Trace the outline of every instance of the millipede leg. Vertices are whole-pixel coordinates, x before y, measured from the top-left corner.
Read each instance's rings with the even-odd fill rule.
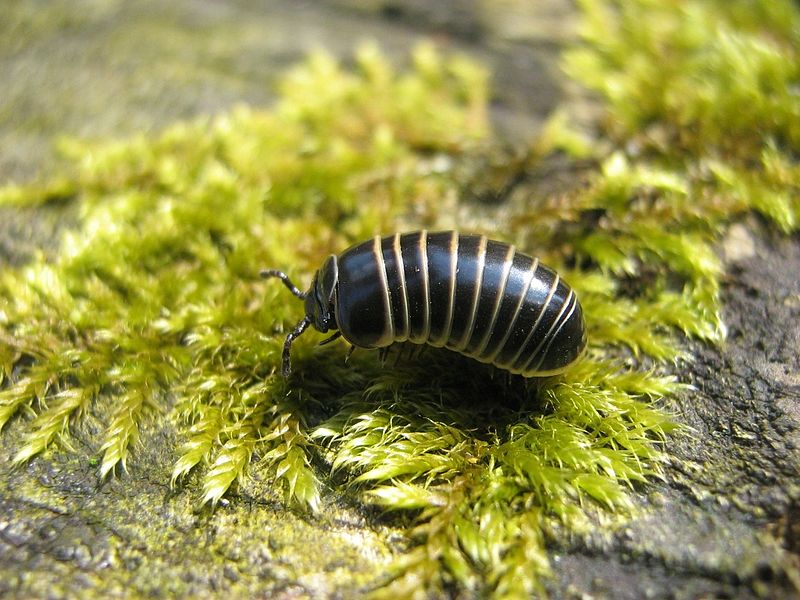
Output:
[[[318,346],[321,346],[326,345],[334,341],[343,335],[341,333],[340,331],[336,331],[334,334],[327,338],[319,342]]]
[[[351,356],[356,349],[357,348],[355,345],[351,345],[345,357],[345,364],[348,364]]]
[[[274,277],[279,278],[288,289],[297,297],[304,300],[307,294],[298,289],[284,272],[278,270],[268,269],[260,271],[260,276],[265,279],[267,278]]]
[[[388,356],[391,346],[387,346],[385,347],[379,348],[378,353],[379,351],[379,359],[381,363],[382,366],[385,366],[386,360]]]
[[[405,348],[407,344],[403,343],[401,343],[396,354],[395,359],[393,365],[394,366],[396,367],[401,360],[403,356]]]
[[[283,377],[288,377],[291,371],[290,360],[290,355],[291,345],[294,340],[303,333],[310,324],[308,317],[304,317],[297,325],[294,330],[287,335],[284,343],[282,361],[282,373]]]

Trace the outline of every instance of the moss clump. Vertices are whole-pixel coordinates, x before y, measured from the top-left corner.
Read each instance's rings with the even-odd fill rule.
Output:
[[[112,393],[117,401],[102,443],[101,476],[125,463],[143,418],[168,408],[189,436],[174,471],[176,479],[204,461],[213,460],[205,482],[204,500],[216,501],[244,470],[257,445],[285,483],[290,497],[314,505],[317,501],[316,479],[307,465],[298,403],[302,395],[271,374],[281,346],[280,323],[295,317],[278,290],[257,280],[262,265],[297,265],[299,271],[311,272],[321,257],[377,229],[389,229],[412,197],[421,206],[434,203],[453,184],[429,166],[431,152],[462,152],[486,134],[484,73],[461,59],[444,62],[426,45],[416,51],[414,73],[397,77],[374,48],[366,47],[358,56],[359,73],[346,73],[329,57],[320,53],[284,78],[282,103],[269,113],[242,108],[210,122],[176,125],[156,140],[140,139],[94,145],[65,141],[62,150],[75,160],[76,169],[54,183],[31,187],[6,187],[1,202],[18,205],[74,197],[80,205],[79,228],[65,232],[59,252],[51,261],[40,255],[24,269],[4,272],[0,281],[3,379],[9,378],[22,357],[31,361],[0,394],[0,428],[21,410],[34,414],[26,441],[15,460],[21,463],[51,445],[89,407],[98,393]]]
[[[616,149],[586,141],[556,118],[536,147],[537,158],[562,148],[594,158],[587,187],[554,201],[519,187],[505,207],[504,226],[459,198],[486,155],[486,75],[468,60],[442,58],[425,45],[416,51],[410,73],[396,74],[372,46],[360,50],[352,73],[320,53],[284,77],[279,105],[267,112],[241,108],[213,120],[177,125],[156,138],[94,144],[64,142],[75,168],[49,184],[0,191],[1,203],[21,205],[68,199],[80,207],[77,227],[65,233],[58,252],[2,274],[0,281],[0,425],[24,426],[26,434],[15,460],[20,463],[69,437],[69,430],[101,395],[112,395],[115,408],[98,443],[101,477],[126,464],[144,420],[163,413],[181,430],[184,442],[177,452],[172,481],[199,470],[202,502],[216,503],[235,482],[256,470],[285,493],[287,502],[317,510],[321,505],[319,460],[330,465],[342,485],[368,503],[407,513],[412,545],[380,592],[387,595],[457,586],[497,597],[518,597],[538,592],[549,569],[545,543],[589,528],[598,518],[630,509],[629,486],[659,474],[664,436],[675,426],[656,402],[680,387],[662,368],[682,356],[680,332],[716,343],[724,337],[718,294],[721,267],[711,247],[727,220],[753,207],[789,230],[797,225],[796,167],[784,147],[793,142],[792,119],[777,119],[765,135],[719,125],[728,113],[697,110],[694,126],[644,88],[649,76],[632,77],[622,55],[646,72],[658,69],[659,50],[688,27],[684,11],[728,15],[731,35],[764,37],[772,18],[744,5],[656,5],[643,0],[622,5],[586,2],[585,47],[568,59],[571,73],[606,94],[607,124]],[[462,208],[473,228],[513,242],[561,268],[583,301],[591,344],[582,362],[560,377],[524,385],[493,380],[490,371],[451,354],[431,352],[424,361],[404,360],[384,369],[373,353],[359,352],[348,369],[342,345],[316,350],[311,333],[295,343],[294,375],[286,382],[277,375],[284,330],[301,313],[282,287],[257,280],[261,267],[284,267],[306,282],[325,256],[381,231],[458,226]],[[712,29],[690,30],[703,50],[683,65],[688,71],[724,60],[727,47]],[[784,55],[797,28],[777,28],[763,44]],[[759,61],[729,61],[731,68],[752,69],[772,64],[767,51]],[[777,88],[775,77],[794,84],[789,67],[770,70],[769,89]],[[760,166],[735,149],[759,148]],[[619,26],[622,41],[606,40],[608,28]],[[674,27],[642,28],[651,19]],[[634,17],[641,20],[634,32],[624,24]],[[722,82],[704,93],[723,93]],[[766,103],[752,119],[765,119]]]
[[[580,2],[585,15],[581,32],[584,44],[565,54],[566,71],[584,85],[600,94],[605,110],[605,133],[616,143],[627,148],[635,170],[662,192],[656,199],[665,224],[675,221],[712,229],[741,212],[753,209],[775,222],[785,232],[795,231],[800,223],[797,153],[800,142],[800,103],[797,87],[800,77],[800,12],[795,4],[786,0],[755,4],[744,1],[688,1],[664,3],[652,1],[588,0]],[[574,134],[554,135],[574,148]]]

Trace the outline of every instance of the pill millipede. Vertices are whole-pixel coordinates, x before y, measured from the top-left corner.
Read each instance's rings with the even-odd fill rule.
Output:
[[[283,271],[270,269],[261,271],[262,278],[278,277],[295,296],[305,301],[305,315],[287,336],[283,347],[282,374],[289,376],[291,343],[311,325],[321,333],[335,331],[323,344],[341,337],[355,348],[385,349],[396,343],[407,342],[446,348],[524,378],[557,375],[578,359],[587,341],[582,309],[575,293],[555,271],[507,243],[492,240],[483,235],[463,234],[455,231],[433,232],[422,231],[375,237],[351,247],[338,255],[330,255],[316,273],[307,293],[297,288]]]

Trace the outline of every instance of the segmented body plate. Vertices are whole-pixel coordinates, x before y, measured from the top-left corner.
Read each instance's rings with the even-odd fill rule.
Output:
[[[582,311],[575,294],[556,272],[510,245],[480,236],[446,232],[421,232],[376,238],[349,248],[338,257],[338,286],[335,300],[336,320],[343,337],[355,346],[377,348],[404,341],[448,348],[510,372],[525,375],[544,375],[558,372],[577,358],[586,343]]]

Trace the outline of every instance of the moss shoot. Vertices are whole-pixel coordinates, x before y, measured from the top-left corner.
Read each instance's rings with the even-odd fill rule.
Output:
[[[157,137],[94,143],[66,140],[60,145],[73,167],[49,182],[0,189],[0,204],[18,206],[67,201],[77,205],[78,223],[64,232],[57,251],[0,273],[0,427],[19,427],[26,433],[14,459],[19,465],[52,448],[69,449],[70,429],[102,405],[98,397],[114,398],[97,446],[100,478],[119,474],[134,459],[141,424],[161,414],[182,433],[172,473],[174,483],[197,471],[200,483],[184,490],[213,505],[254,471],[282,492],[288,504],[314,511],[323,509],[326,486],[337,486],[364,502],[403,514],[411,544],[375,593],[382,596],[457,588],[505,599],[539,593],[549,572],[547,544],[631,511],[630,488],[660,474],[666,435],[677,426],[660,401],[682,388],[669,371],[684,356],[684,335],[719,344],[724,337],[719,294],[722,267],[712,247],[729,222],[745,211],[756,210],[785,231],[796,231],[800,214],[796,160],[800,99],[797,94],[799,17],[792,3],[583,1],[582,45],[565,56],[569,74],[597,94],[606,116],[591,138],[557,114],[525,159],[510,161],[514,170],[529,175],[557,151],[580,159],[584,185],[554,199],[523,185],[491,208],[471,201],[467,187],[498,161],[487,119],[487,73],[467,59],[441,56],[426,44],[417,48],[409,71],[396,73],[373,45],[359,49],[352,71],[317,53],[283,77],[278,104],[267,111],[241,107],[216,118],[175,125]],[[278,375],[283,336],[303,310],[281,286],[258,279],[262,267],[280,267],[306,282],[325,257],[379,232],[456,226],[513,242],[563,271],[583,302],[590,344],[584,359],[562,376],[526,384],[498,380],[489,369],[443,351],[381,365],[374,353],[359,351],[346,366],[344,343],[317,349],[313,333],[294,344],[294,374],[286,381]]]

